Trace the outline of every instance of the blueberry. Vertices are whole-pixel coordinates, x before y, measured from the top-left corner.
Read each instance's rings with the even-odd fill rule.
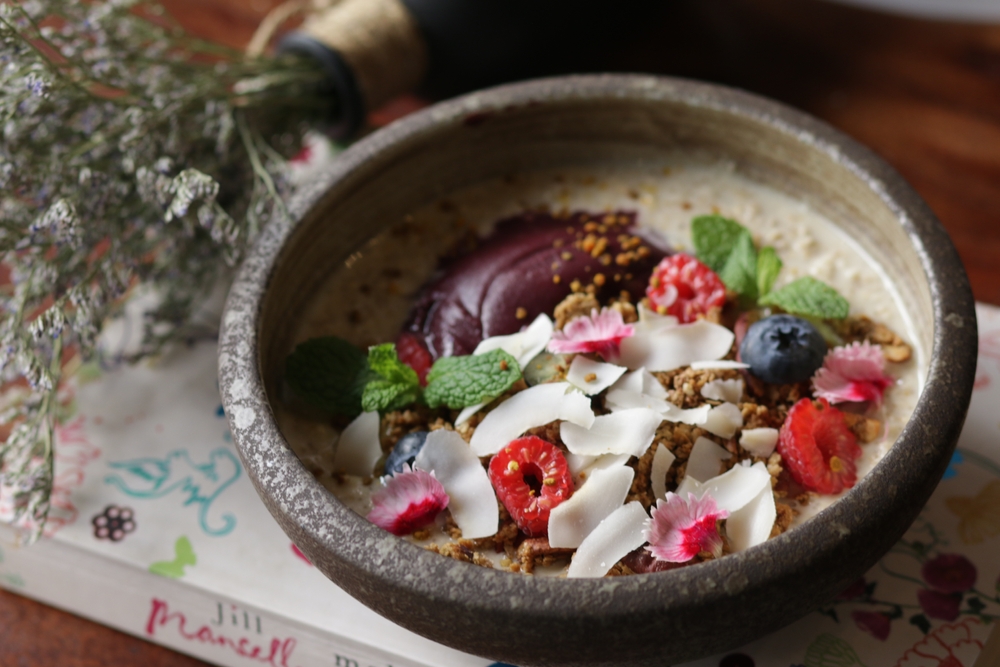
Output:
[[[789,315],[774,315],[758,321],[750,326],[740,346],[740,357],[743,362],[749,364],[751,373],[765,382],[773,384],[789,384],[807,380],[820,368],[827,350],[827,345],[819,331],[809,321]]]
[[[404,464],[409,464],[411,467],[417,455],[424,445],[428,434],[428,431],[420,431],[407,434],[400,438],[386,459],[384,467],[384,474],[393,474],[402,472]]]

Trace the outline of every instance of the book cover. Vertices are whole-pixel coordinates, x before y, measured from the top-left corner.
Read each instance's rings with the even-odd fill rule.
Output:
[[[107,373],[84,369],[67,397],[73,415],[57,432],[56,489],[45,540],[28,548],[3,547],[0,580],[4,587],[221,665],[265,664],[287,667],[319,665],[481,667],[490,662],[449,650],[397,627],[350,598],[311,566],[270,517],[244,473],[230,438],[216,387],[214,343],[203,342],[161,360],[154,366],[124,366]]]

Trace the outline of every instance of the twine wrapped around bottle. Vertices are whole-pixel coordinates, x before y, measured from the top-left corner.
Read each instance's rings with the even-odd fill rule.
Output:
[[[415,89],[424,78],[428,65],[427,47],[414,18],[399,0],[290,0],[274,8],[261,23],[247,48],[247,54],[253,57],[261,55],[277,30],[286,22],[301,15],[306,16],[300,31],[337,52],[350,68],[366,109],[371,111],[401,93]]]

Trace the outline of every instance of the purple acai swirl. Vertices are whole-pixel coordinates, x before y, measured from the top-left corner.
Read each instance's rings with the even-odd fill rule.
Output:
[[[481,240],[477,248],[442,267],[438,275],[420,291],[403,330],[423,344],[434,358],[471,354],[483,338],[516,333],[542,313],[551,315],[556,306],[570,293],[573,282],[597,287],[595,295],[602,304],[627,290],[634,301],[644,293],[651,271],[663,257],[673,253],[663,238],[647,229],[639,229],[634,211],[602,213],[576,212],[564,215],[538,211],[528,211],[499,221],[490,235]]]

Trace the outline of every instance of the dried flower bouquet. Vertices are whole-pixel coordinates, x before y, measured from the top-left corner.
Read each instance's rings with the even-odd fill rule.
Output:
[[[136,357],[158,353],[167,342],[197,336],[190,316],[210,289],[238,262],[268,217],[280,211],[289,186],[284,172],[285,158],[296,150],[308,120],[330,116],[335,110],[322,88],[324,75],[317,66],[291,58],[257,58],[195,38],[179,26],[155,0],[72,2],[65,0],[0,1],[0,349],[3,387],[0,408],[0,513],[16,522],[29,540],[38,537],[45,523],[51,487],[53,430],[61,409],[57,393],[69,360],[94,358],[102,326],[121,306],[125,295],[138,284],[149,285],[158,303],[145,315],[145,340]]]

